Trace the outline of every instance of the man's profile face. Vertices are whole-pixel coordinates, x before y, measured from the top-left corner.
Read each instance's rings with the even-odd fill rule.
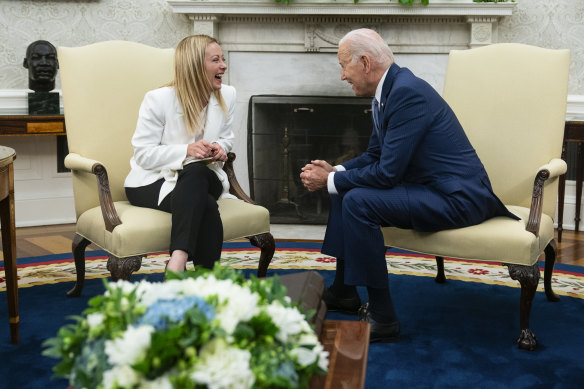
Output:
[[[353,56],[349,49],[347,42],[343,42],[339,47],[338,52],[338,58],[341,69],[341,80],[347,81],[352,87],[353,91],[356,96],[371,96],[370,92],[367,90],[366,75],[364,71],[364,67],[362,61],[353,61]]]

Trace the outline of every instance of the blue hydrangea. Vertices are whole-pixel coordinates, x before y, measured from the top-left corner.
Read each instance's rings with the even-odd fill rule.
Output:
[[[207,320],[212,320],[215,316],[215,309],[201,298],[196,296],[187,296],[173,299],[161,299],[152,304],[138,322],[138,324],[149,324],[158,329],[166,328],[168,322],[179,322],[184,318],[185,312],[193,307],[195,307],[204,314]]]

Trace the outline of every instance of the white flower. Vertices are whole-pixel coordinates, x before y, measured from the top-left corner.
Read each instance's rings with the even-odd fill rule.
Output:
[[[197,383],[207,385],[208,389],[242,389],[251,388],[255,381],[255,378],[249,366],[251,358],[249,351],[229,347],[223,340],[217,339],[204,346],[201,351],[199,363],[195,365],[194,370],[191,374],[191,378]]]
[[[137,327],[129,326],[121,337],[111,340],[106,341],[105,346],[105,352],[108,357],[108,362],[113,365],[131,365],[139,361],[151,344],[151,334],[156,329],[149,325],[142,325]]]
[[[290,353],[298,358],[298,363],[302,366],[307,366],[313,364],[318,358],[318,367],[326,372],[328,368],[328,356],[329,354],[318,341],[318,340],[314,334],[302,334],[298,343],[300,345],[310,346],[308,347],[298,347],[292,350]]]
[[[139,388],[142,389],[174,389],[170,380],[170,376],[167,374],[162,376],[158,377],[154,380],[150,381],[146,381],[142,382]]]
[[[184,294],[183,292],[184,284],[192,283],[195,280],[189,279],[183,280],[173,280],[162,283],[151,283],[149,288],[141,285],[138,286],[139,293],[137,293],[140,297],[140,303],[145,306],[148,307],[158,300],[169,300],[175,298],[179,295]]]
[[[230,280],[218,280],[211,274],[208,278],[201,277],[193,279],[191,283],[182,283],[184,295],[189,295],[194,294],[204,298],[212,296],[218,296],[219,304],[215,313],[220,325],[228,334],[232,334],[238,323],[248,321],[257,314],[259,297],[256,293],[252,293],[248,287],[243,287],[234,283]]]
[[[218,307],[217,314],[221,326],[225,329],[228,334],[232,334],[235,328],[239,322],[245,322],[250,320],[258,311],[258,304],[259,296],[248,289],[232,283],[229,284],[219,293],[219,298],[220,302],[226,305]]]
[[[319,354],[318,366],[321,370],[326,371],[328,370],[329,360],[329,352],[325,350],[324,349],[323,345],[321,343],[317,343],[313,351],[318,354]]]
[[[279,302],[275,302],[267,306],[266,310],[273,322],[277,325],[279,330],[276,336],[281,342],[287,342],[289,337],[293,335],[298,335],[303,332],[311,332],[310,328],[303,315],[295,308],[289,308],[282,306]]]
[[[299,338],[297,343],[300,345],[309,346],[313,346],[319,343],[318,339],[315,333],[313,332],[308,332],[306,333],[302,333]]]
[[[128,294],[134,290],[136,286],[136,285],[128,281],[122,280],[118,280],[118,281],[109,283],[109,287],[112,289],[121,289],[124,294]],[[110,294],[109,290],[104,293],[105,296],[110,296]]]
[[[298,361],[298,363],[302,366],[307,366],[312,364],[316,361],[317,357],[318,357],[316,353],[309,349],[304,347],[299,347],[292,350],[291,351],[292,355],[297,357]]]
[[[325,350],[321,343],[317,344],[316,347],[318,347],[320,351],[320,356],[318,359],[318,367],[319,367],[324,371],[328,371],[328,362],[329,352]]]
[[[127,365],[122,365],[118,366],[115,366],[111,369],[104,372],[103,379],[104,389],[110,389],[117,385],[117,387],[132,387],[140,382],[140,377],[137,372]]]
[[[87,321],[90,328],[94,328],[102,324],[104,317],[105,316],[101,313],[98,312],[90,314],[87,317]]]

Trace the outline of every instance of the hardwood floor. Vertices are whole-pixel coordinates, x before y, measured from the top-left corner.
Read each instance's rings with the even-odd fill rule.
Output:
[[[557,262],[560,263],[575,265],[584,266],[584,231],[579,232],[568,230],[563,230],[562,235],[562,242],[558,244],[558,254]],[[557,240],[557,231],[556,233],[556,242]]]
[[[70,253],[72,249],[72,243],[75,233],[75,224],[64,224],[62,225],[36,226],[34,227],[22,227],[16,229],[16,246],[17,258],[23,258],[53,254],[66,253]],[[95,250],[100,249],[94,245],[90,245],[86,250]]]
[[[38,256],[52,254],[66,253],[71,252],[71,244],[74,236],[75,224],[65,224],[63,225],[58,225],[31,227],[22,227],[16,229],[16,239],[17,257],[21,258]],[[557,262],[561,263],[584,266],[584,232],[577,232],[568,230],[564,230],[562,236],[562,242],[558,244],[558,255]],[[87,250],[96,250],[100,249],[94,245],[90,245]]]

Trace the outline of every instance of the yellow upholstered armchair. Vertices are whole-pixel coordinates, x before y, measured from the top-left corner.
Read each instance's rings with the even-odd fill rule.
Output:
[[[129,279],[132,272],[139,270],[142,257],[149,253],[169,251],[171,220],[170,213],[130,205],[125,196],[124,181],[130,169],[129,161],[133,153],[131,138],[135,129],[140,105],[146,92],[169,82],[173,76],[173,49],[160,49],[125,41],[108,41],[75,48],[59,47],[58,51],[69,153],[64,164],[72,170],[75,207],[77,219],[75,236],[72,247],[77,274],[76,285],[68,292],[68,296],[80,296],[85,276],[85,249],[91,242],[109,253],[107,267],[113,279]],[[270,231],[269,212],[264,208],[255,204],[241,189],[233,172],[234,154],[230,153],[229,160],[224,166],[231,184],[231,193],[244,200],[222,199],[218,201],[226,241],[245,237],[261,250],[257,276],[264,276],[274,253],[275,243]]]
[[[438,268],[437,282],[445,282],[443,257],[498,262],[508,266],[510,276],[521,284],[520,309],[520,335],[518,341],[518,348],[532,350],[536,347],[536,338],[529,327],[530,308],[540,279],[538,259],[545,252],[544,288],[548,301],[558,301],[551,284],[556,254],[556,243],[554,237],[554,219],[557,203],[558,177],[566,172],[566,165],[561,156],[566,107],[569,66],[569,52],[565,50],[552,50],[517,44],[496,44],[485,47],[450,53],[443,95],[454,111],[488,172],[494,191],[511,212],[522,219],[517,221],[507,217],[496,217],[475,226],[432,233],[424,233],[394,228],[382,228],[386,245],[436,256]]]

